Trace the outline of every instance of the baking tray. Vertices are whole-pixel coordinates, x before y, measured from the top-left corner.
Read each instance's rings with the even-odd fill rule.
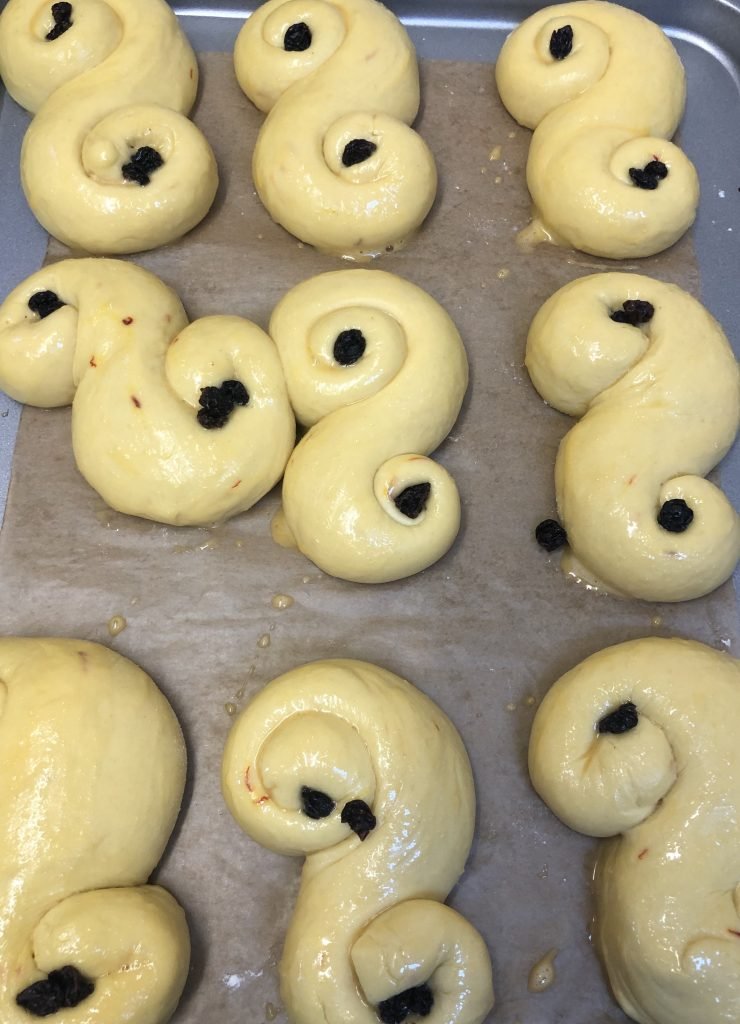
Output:
[[[524,303],[491,276],[490,326],[463,330],[472,366],[472,394],[440,458],[456,476],[464,501],[465,530],[450,555],[419,577],[380,587],[360,587],[329,580],[299,557],[265,542],[278,495],[217,531],[173,530],[110,513],[75,474],[68,436],[68,413],[26,412],[12,463],[20,409],[11,401],[0,402],[0,451],[5,483],[14,469],[7,520],[0,534],[0,621],[3,633],[75,635],[107,643],[140,663],[154,676],[175,706],[189,742],[190,772],[183,816],[157,876],[186,906],[193,936],[192,970],[175,1024],[285,1021],[278,997],[276,967],[297,884],[298,863],[262,850],[237,831],[219,796],[219,761],[230,722],[227,706],[242,704],[258,686],[302,660],[343,655],[376,661],[416,682],[453,717],[472,755],[478,793],[477,835],[467,871],[450,901],[484,933],[492,952],[497,1004],[491,1019],[502,1024],[617,1024],[626,1020],[609,996],[589,939],[589,874],[595,845],[563,829],[533,795],[526,780],[526,745],[532,715],[543,692],[566,668],[605,645],[645,634],[691,636],[730,651],[738,641],[738,613],[730,584],[711,597],[677,607],[613,601],[568,584],[536,549],[522,521],[552,512],[552,461],[557,443],[571,422],[542,405],[521,367],[527,324],[553,281],[591,272],[597,264],[563,250],[542,249],[525,258],[516,251],[512,232],[491,265],[532,274],[530,302]],[[667,28],[686,66],[690,97],[679,140],[699,170],[703,197],[692,236],[677,253],[682,279],[720,319],[738,352],[740,313],[737,279],[740,226],[740,3],[715,0],[681,4],[648,0],[630,5]],[[447,92],[475,96],[478,148],[502,142],[520,155],[511,178],[520,215],[528,206],[522,170],[530,133],[488,134],[488,112],[496,102],[490,69],[507,31],[540,4],[415,2],[388,4],[404,19],[425,65],[425,120]],[[18,183],[18,154],[28,118],[7,98],[0,109],[0,215],[5,242],[0,261],[2,295],[43,262],[48,240],[26,208]],[[248,218],[267,220],[254,201],[244,217],[244,300],[239,309],[220,306],[217,256],[196,231],[192,248],[198,287],[181,288],[166,250],[135,259],[175,283],[192,317],[211,312],[239,312],[265,323],[275,296]],[[382,260],[381,266],[427,285],[462,325],[468,313],[454,296],[456,274],[470,276],[469,254],[423,248],[447,212],[452,233],[468,218],[471,240],[486,240],[480,207],[450,205],[451,182],[440,159],[444,200],[434,222],[407,251]],[[175,8],[199,53],[228,53],[249,9],[186,3]],[[526,991],[528,969],[551,947],[559,948],[556,983],[535,996]],[[526,419],[539,464],[525,447],[511,451],[503,420],[509,411]],[[296,263],[296,280],[332,266],[283,237],[286,259]],[[722,484],[737,504],[740,487],[740,453],[736,447],[722,466]],[[248,166],[221,166],[231,190],[240,185],[249,201]],[[206,58],[201,114],[213,108],[213,63]],[[670,277],[674,255],[644,262],[644,273]],[[105,624],[116,613],[126,615],[129,628],[112,640]],[[295,596],[294,608],[278,613],[269,599],[281,591]],[[39,543],[58,519],[65,539],[53,547]],[[506,508],[506,494],[525,487],[528,505]],[[51,478],[40,453],[52,450],[57,463]],[[21,511],[12,491],[36,496]],[[64,520],[70,507],[78,511],[75,525]],[[501,432],[488,434],[488,414]],[[470,555],[483,542],[485,558]]]

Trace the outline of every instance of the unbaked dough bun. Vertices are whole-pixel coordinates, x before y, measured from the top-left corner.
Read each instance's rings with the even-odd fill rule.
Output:
[[[72,405],[72,435],[77,466],[87,481],[115,510],[175,525],[202,525],[230,517],[253,506],[280,478],[295,440],[295,426],[279,358],[269,337],[252,322],[233,316],[209,316],[189,324],[179,298],[162,281],[134,264],[114,259],[66,260],[49,265],[18,286],[0,307],[0,387],[18,401],[44,407]]]
[[[437,177],[433,158],[426,144],[410,127],[419,109],[419,81],[415,50],[397,18],[376,0],[268,0],[249,17],[238,37],[234,55],[236,74],[242,90],[259,109],[269,113],[255,145],[252,167],[256,190],[272,218],[300,239],[325,251],[353,257],[373,255],[401,246],[423,221],[435,200]]]
[[[236,722],[227,741],[222,770],[223,795],[238,824],[258,843],[280,853],[306,857],[295,910],[286,938],[280,968],[282,1002],[293,1024],[370,1024],[403,1018],[389,1015],[394,1005],[433,1001],[427,1024],[480,1024],[493,1005],[490,958],[482,938],[466,920],[442,904],[463,871],[473,837],[475,798],[471,769],[459,734],[441,709],[408,682],[372,664],[348,660],[328,660],[304,665],[274,680],[253,698]]]
[[[695,642],[650,638],[620,644],[593,655],[556,682],[541,704],[534,721],[529,750],[529,767],[534,788],[558,817],[571,828],[592,836],[615,837],[601,845],[596,868],[596,938],[614,993],[625,1012],[640,1024],[735,1024],[740,1018],[740,760],[737,741],[740,725],[740,667],[737,660]]]
[[[740,379],[737,363],[721,327],[697,301],[676,286],[638,275],[612,273],[587,276],[564,286],[545,303],[534,318],[527,341],[526,365],[537,391],[554,408],[582,419],[561,442],[555,468],[556,503],[574,557],[587,574],[617,593],[653,601],[682,601],[708,594],[731,576],[740,555],[740,520],[723,492],[703,478],[731,447],[740,422]]]
[[[162,1024],[172,1016],[187,977],[190,953],[189,934],[183,911],[166,890],[145,884],[163,854],[180,809],[185,779],[186,754],[180,728],[169,704],[148,676],[130,661],[96,644],[76,639],[0,639],[0,965],[0,1018],[4,1024],[28,1024],[46,1012],[55,1024]]]
[[[195,100],[198,81],[198,62],[166,0],[74,0],[70,3],[40,3],[36,0],[9,0],[0,18],[0,73],[11,96],[36,115],[25,136],[21,157],[21,180],[28,203],[45,230],[70,247],[92,253],[127,253],[150,249],[178,239],[202,220],[215,198],[218,177],[214,155],[202,134],[186,117]]]
[[[468,382],[466,354],[458,330],[442,307],[419,287],[383,271],[358,269],[326,273],[297,285],[279,302],[270,321],[270,332],[282,358],[290,399],[299,421],[311,429],[299,443],[287,465],[283,487],[283,518],[296,546],[325,572],[350,581],[378,583],[410,576],[435,562],[451,547],[460,526],[460,502],[456,486],[447,471],[425,456],[443,441],[457,418]]]
[[[535,207],[535,230],[528,233],[599,256],[618,259],[650,256],[673,245],[693,223],[700,192],[695,168],[679,148],[667,140],[673,136],[683,114],[686,92],[683,66],[670,41],[656,25],[634,11],[598,0],[582,0],[547,7],[523,22],[505,41],[496,66],[496,82],[505,107],[519,123],[534,130],[527,166],[527,182]]]

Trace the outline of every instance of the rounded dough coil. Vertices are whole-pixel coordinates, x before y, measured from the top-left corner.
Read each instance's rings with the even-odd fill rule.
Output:
[[[738,888],[740,835],[740,766],[736,739],[740,723],[740,667],[735,659],[694,642],[651,638],[620,644],[593,655],[557,681],[543,700],[534,721],[529,750],[529,766],[533,785],[546,804],[569,827],[589,835],[613,838],[601,845],[596,866],[596,938],[614,993],[625,1012],[640,1024],[730,1024],[740,1016],[740,892]],[[632,727],[620,733],[601,731],[608,718],[626,705],[633,705]]]
[[[406,681],[374,665],[347,659],[306,664],[276,679],[255,696],[234,725],[226,745],[222,773],[223,793],[233,816],[254,840],[276,852],[306,857],[295,911],[287,934],[280,967],[282,1001],[293,1024],[378,1024],[380,1003],[426,984],[434,997],[428,1024],[479,1024],[493,1005],[490,958],[482,938],[468,922],[442,903],[462,873],[472,840],[475,810],[472,775],[464,746],[455,728],[438,707]],[[347,806],[361,800],[375,817],[375,825],[362,837],[341,820]],[[309,817],[302,808],[303,786],[331,799],[334,808],[318,819]]]
[[[403,27],[392,13],[374,0],[268,0],[249,17],[238,37],[234,55],[236,74],[242,90],[261,111],[269,112],[254,149],[252,168],[256,190],[273,219],[301,240],[327,251],[349,256],[369,256],[402,246],[425,218],[434,201],[437,181],[434,159],[424,141],[409,127],[419,109],[419,82],[415,51]],[[310,44],[306,50],[284,50],[287,30],[304,25],[310,33]],[[343,160],[346,145],[360,140],[377,148],[363,159],[347,166]]]
[[[526,20],[506,39],[496,66],[496,81],[503,104],[519,123],[534,130],[527,165],[527,182],[535,207],[535,223],[529,237],[539,236],[599,256],[618,259],[650,256],[673,245],[693,223],[700,192],[695,168],[679,148],[670,141],[683,114],[686,91],[683,67],[670,41],[657,26],[632,10],[595,0],[549,6]],[[629,173],[631,168],[641,174],[655,162],[662,164],[668,174],[639,188]],[[572,29],[572,50],[558,60],[552,53],[553,34]]]
[[[383,582],[410,576],[437,561],[450,548],[459,530],[460,506],[457,488],[446,470],[425,456],[445,439],[459,412],[468,382],[467,360],[460,335],[444,309],[417,286],[382,271],[356,269],[322,274],[295,287],[276,306],[269,329],[282,359],[290,399],[299,421],[311,429],[297,446],[286,467],[283,488],[283,519],[296,546],[321,569],[340,578],[361,582]],[[334,350],[344,332],[360,332],[365,347],[354,363],[340,365]],[[413,518],[397,507],[408,488],[429,486],[429,494]]]
[[[277,351],[265,333],[249,321],[233,316],[210,316],[189,324],[179,298],[160,279],[133,264],[114,259],[65,260],[40,270],[16,288],[0,307],[0,387],[20,402],[48,407],[72,404],[72,439],[77,465],[88,483],[117,511],[176,525],[200,525],[228,518],[253,506],[280,478],[295,440],[295,424]],[[248,403],[234,406],[222,427],[209,429],[201,425],[203,390],[236,381],[246,388]],[[65,304],[42,318],[31,311],[28,303],[48,291]]]
[[[188,929],[182,909],[164,888],[144,884],[160,859],[178,815],[184,787],[186,758],[182,735],[173,711],[151,679],[130,661],[98,645],[78,640],[0,638],[0,825],[3,847],[0,870],[0,1016],[4,1024],[26,1024],[40,1016],[20,1007],[17,997],[62,968],[74,968],[95,987],[85,998],[56,1009],[51,1018],[59,1024],[164,1024],[174,1012],[187,976],[190,953]]]
[[[721,327],[696,300],[676,286],[634,274],[596,274],[565,285],[544,304],[532,322],[527,342],[526,367],[539,394],[559,411],[581,418],[560,443],[555,469],[557,506],[575,562],[575,571],[625,595],[655,601],[679,601],[699,597],[715,589],[732,574],[740,554],[740,524],[735,510],[717,487],[703,478],[732,446],[740,420],[740,380],[737,363]],[[668,532],[657,521],[666,501],[685,501],[694,517],[684,532]],[[618,323],[609,318],[626,303],[648,303],[655,310],[645,324]]]
[[[73,0],[70,27],[56,38],[46,38],[54,26],[51,3],[40,6],[35,0],[9,0],[0,18],[0,72],[12,97],[36,115],[26,133],[21,154],[21,179],[26,198],[35,216],[49,233],[72,248],[93,253],[116,254],[146,250],[176,240],[200,222],[211,207],[219,181],[215,160],[207,140],[186,116],[197,97],[198,62],[169,5],[163,0]],[[142,149],[156,151],[164,162],[148,174],[126,180],[123,170]]]

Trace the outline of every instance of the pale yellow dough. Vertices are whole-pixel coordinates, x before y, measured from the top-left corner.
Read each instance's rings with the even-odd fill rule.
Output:
[[[377,583],[410,576],[437,561],[451,547],[460,526],[460,503],[457,488],[447,471],[425,456],[443,441],[457,418],[467,386],[468,368],[463,344],[455,325],[439,304],[417,286],[383,271],[356,269],[323,274],[296,286],[280,301],[271,318],[270,331],[282,359],[290,399],[299,421],[312,428],[297,446],[286,467],[283,489],[284,518],[298,548],[324,571],[351,581]],[[341,331],[360,330],[367,344],[363,356],[351,366],[339,365],[332,352]],[[431,483],[430,495],[419,518],[407,518],[393,501],[407,486]]]
[[[535,217],[551,240],[599,256],[618,259],[648,256],[662,251],[678,240],[693,222],[700,192],[695,168],[677,146],[669,142],[683,114],[686,91],[683,67],[670,41],[656,25],[634,11],[598,0],[580,0],[545,8],[522,23],[505,41],[496,66],[496,81],[503,104],[519,123],[534,130],[527,166],[527,182],[535,206]],[[655,159],[666,165],[668,174],[653,191],[636,187],[629,175],[630,168],[642,169]],[[562,60],[555,59],[549,50],[552,33],[568,25],[574,30],[572,52]]]
[[[92,253],[127,253],[150,249],[177,239],[201,221],[214,201],[218,180],[215,158],[205,138],[186,116],[195,101],[198,81],[197,60],[166,0],[72,0],[72,26],[55,40],[44,38],[54,24],[50,3],[41,4],[36,0],[9,0],[0,18],[0,72],[10,95],[36,116],[26,134],[21,155],[21,180],[30,208],[46,230],[68,246]],[[121,168],[141,146],[155,148],[164,160],[146,185],[124,180]]]
[[[100,646],[83,641],[54,639],[0,639],[0,906],[0,1018],[4,1024],[28,1024],[34,1018],[16,1004],[16,995],[61,966],[73,966],[94,983],[94,992],[73,1008],[60,1009],[49,1018],[57,1024],[162,1024],[172,1016],[187,976],[190,953],[189,935],[183,911],[166,890],[145,883],[161,857],[177,817],[184,788],[186,756],[180,728],[170,706],[149,677],[128,660]]]
[[[419,81],[415,51],[403,27],[392,13],[374,0],[268,0],[247,20],[238,37],[234,57],[239,86],[259,109],[269,112],[254,149],[252,168],[256,190],[273,219],[299,238],[323,250],[352,257],[375,255],[391,247],[398,248],[420,226],[435,199],[437,180],[435,164],[427,145],[410,127],[419,108]],[[302,52],[284,50],[285,30],[300,22],[308,26],[313,37],[310,47]],[[378,147],[369,158],[346,168],[341,158],[348,142],[358,139],[370,141]]]
[[[493,1005],[490,958],[482,938],[461,916],[442,904],[463,871],[474,832],[475,798],[470,764],[458,732],[437,706],[405,680],[366,662],[335,660],[307,664],[276,679],[256,695],[232,728],[224,755],[222,781],[225,800],[240,826],[257,842],[277,852],[306,857],[295,912],[288,931],[280,967],[282,1001],[293,1024],[378,1024],[377,1003],[428,982],[435,1000],[427,1024],[480,1024]],[[375,815],[376,825],[363,841],[340,820],[342,808],[351,800],[363,800]],[[329,816],[313,820],[301,810],[301,789],[305,786],[330,796],[337,806]]]
[[[17,287],[0,307],[0,387],[20,402],[47,407],[71,404],[74,453],[81,473],[111,507],[119,511],[175,525],[201,525],[228,518],[251,507],[279,480],[295,440],[295,426],[279,358],[268,336],[251,322],[234,316],[210,316],[189,324],[179,298],[160,279],[131,263],[109,259],[65,260],[44,268]],[[237,379],[248,389],[248,405],[236,407],[222,429],[205,429],[197,419],[202,388]],[[41,320],[29,310],[28,299],[44,289],[54,292],[66,305]]]
[[[597,653],[561,678],[547,694],[535,717],[529,748],[529,768],[535,790],[564,823],[590,836],[615,837],[601,845],[596,870],[596,939],[615,994],[624,1011],[639,1024],[735,1024],[740,1018],[740,766],[737,738],[740,731],[740,667],[737,660],[695,642],[649,638],[621,644]],[[620,734],[597,732],[599,720],[630,701],[639,714],[637,726]]]
[[[716,486],[703,479],[731,447],[740,423],[740,379],[737,363],[721,327],[697,301],[678,287],[639,275],[611,273],[587,276],[561,288],[540,309],[528,331],[526,365],[537,391],[556,409],[582,419],[562,440],[554,469],[558,511],[574,556],[589,574],[617,593],[654,601],[679,601],[699,597],[715,589],[731,575],[740,556],[740,520],[726,497]],[[693,523],[682,533],[667,532],[656,521],[661,506],[669,499],[683,499],[694,512]],[[611,321],[609,316],[628,300],[650,301],[656,312],[642,328]]]

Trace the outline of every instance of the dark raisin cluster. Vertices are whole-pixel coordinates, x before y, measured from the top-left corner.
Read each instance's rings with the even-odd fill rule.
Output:
[[[602,718],[598,724],[598,732],[601,734],[606,733],[617,734],[621,734],[635,728],[638,724],[639,718],[637,709],[634,703],[630,702],[626,702],[614,711]]]
[[[312,34],[308,25],[304,22],[298,22],[289,26],[284,35],[283,44],[284,50],[290,52],[299,52],[307,50],[310,46],[312,42]]]
[[[346,144],[343,151],[342,158],[342,162],[345,167],[349,167],[365,161],[377,150],[377,144],[369,140],[363,139],[354,139]]]
[[[538,544],[548,552],[552,552],[567,544],[567,533],[560,523],[552,519],[546,519],[538,524],[535,530],[535,538]]]
[[[44,290],[35,293],[30,297],[27,304],[29,309],[41,319],[45,318],[66,304],[52,290]]]
[[[357,799],[348,802],[343,808],[341,814],[341,822],[348,825],[363,842],[376,825],[376,819],[372,811],[364,801]]]
[[[312,820],[317,820],[325,818],[332,814],[335,808],[335,802],[330,796],[323,792],[306,786],[301,787],[301,805],[303,813]]]
[[[417,519],[424,509],[431,493],[431,483],[427,482],[408,486],[393,498],[394,504],[403,515],[411,519]]]
[[[650,302],[643,300],[626,300],[623,304],[621,309],[617,309],[610,314],[610,319],[618,323],[624,323],[634,326],[638,326],[649,322],[652,318],[655,312],[654,307]]]
[[[94,992],[94,984],[73,966],[69,965],[50,971],[47,978],[34,983],[16,995],[16,1004],[33,1016],[45,1017],[55,1013],[62,1009],[75,1007]]]
[[[249,395],[244,385],[239,380],[226,380],[219,386],[202,387],[199,402],[202,408],[198,411],[197,418],[199,424],[206,429],[216,429],[221,428],[225,425],[236,406],[246,406],[249,401]]]
[[[658,160],[652,160],[643,168],[629,168],[629,175],[635,185],[641,189],[654,190],[658,188],[659,182],[668,176],[668,168],[664,163]]]
[[[658,514],[657,521],[662,528],[671,533],[680,533],[685,531],[692,523],[694,516],[693,509],[682,499],[670,499],[663,504]]]
[[[573,44],[573,28],[569,25],[564,25],[561,28],[554,30],[550,38],[549,49],[551,56],[556,60],[563,60],[571,53]]]
[[[333,348],[333,354],[335,361],[344,366],[348,366],[357,362],[364,354],[366,347],[366,340],[360,329],[352,328],[340,332],[335,341]]]
[[[402,1024],[408,1016],[425,1017],[429,1015],[434,1005],[434,996],[428,984],[424,984],[407,990],[379,1003],[377,1009],[377,1013],[382,1024]]]
[[[71,19],[72,13],[72,5],[68,2],[57,2],[52,4],[51,11],[54,22],[52,29],[47,33],[45,38],[50,41],[55,40],[69,29],[73,23]]]
[[[132,156],[130,161],[122,166],[122,175],[125,180],[134,182],[142,186],[150,184],[150,177],[153,172],[163,165],[164,161],[159,152],[151,147],[145,146],[139,148]]]

